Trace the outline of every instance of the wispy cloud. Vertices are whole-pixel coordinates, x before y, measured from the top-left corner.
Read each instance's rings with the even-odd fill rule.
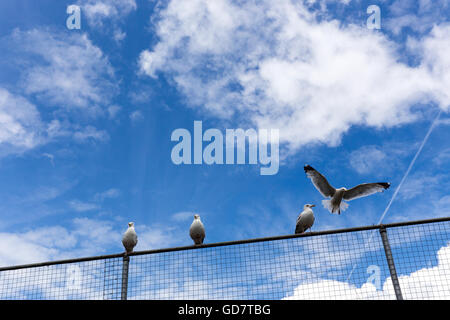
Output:
[[[111,188],[103,192],[97,193],[94,195],[94,199],[97,201],[105,201],[103,200],[108,199],[117,198],[121,194],[120,190],[115,188]]]
[[[113,21],[122,19],[128,15],[131,12],[137,9],[137,5],[135,0],[78,0],[77,4],[81,6],[84,14],[86,14],[87,19],[89,24],[93,26],[102,27],[106,20]]]
[[[195,213],[190,211],[181,211],[183,212],[178,212],[172,215],[171,218],[172,219],[175,221],[180,222],[186,221],[190,219],[193,219],[193,217]]]
[[[391,15],[383,21],[383,26],[384,26],[395,35],[399,35],[403,31],[407,30],[416,32],[422,34],[430,30],[434,25],[446,22],[446,17],[441,13],[450,9],[448,0],[422,0],[418,1],[412,0],[395,0],[386,8]]]
[[[122,29],[123,22],[129,14],[137,9],[137,5],[135,0],[78,0],[77,4],[81,6],[82,12],[86,17],[86,20],[92,31],[105,34],[111,34],[112,38],[119,44],[126,37],[126,33]]]
[[[103,203],[106,199],[110,199],[117,198],[121,193],[119,189],[111,188],[105,191],[96,193],[90,201],[83,201],[76,199],[69,201],[69,206],[74,210],[78,212],[84,212],[98,210],[102,208]]]
[[[114,246],[119,248],[121,235],[113,226],[112,222],[85,218],[78,218],[72,220],[68,226],[64,227],[57,225],[37,228],[23,232],[6,232],[0,233],[0,265],[4,266],[27,263],[49,261],[49,260],[71,258],[98,254],[105,251],[107,247]]]
[[[385,153],[378,147],[373,145],[371,146],[364,146],[357,150],[351,152],[349,156],[350,160],[350,165],[360,174],[365,174],[384,167],[382,164],[387,158]]]
[[[134,110],[129,116],[130,119],[133,124],[134,124],[144,119],[144,115],[143,115],[142,111],[138,110]]]
[[[0,157],[12,153],[21,153],[60,139],[72,138],[78,142],[84,142],[88,140],[105,141],[109,138],[107,131],[92,126],[92,120],[106,115],[113,119],[120,109],[111,104],[111,100],[118,90],[113,68],[100,48],[94,45],[86,34],[62,32],[43,28],[24,31],[16,28],[10,35],[3,38],[2,44],[9,47],[12,53],[6,56],[4,62],[16,69],[20,80],[17,84],[16,94],[0,87],[0,116],[2,124],[0,128]],[[54,108],[55,112],[49,117],[46,108]],[[36,101],[36,105],[28,101]]]
[[[35,106],[26,99],[20,96],[15,95],[0,87],[0,157],[13,153],[20,153],[34,148],[44,142],[45,138],[45,125],[41,119],[40,114]]]
[[[342,26],[335,20],[316,20],[314,10],[310,11],[301,3],[294,4],[289,1],[246,3],[239,6],[227,1],[171,1],[158,15],[155,31],[160,40],[151,48],[142,52],[139,59],[141,71],[151,77],[157,78],[160,73],[170,77],[192,106],[202,109],[218,117],[229,119],[234,116],[249,122],[261,128],[280,128],[280,140],[288,145],[288,151],[294,152],[310,143],[323,143],[334,146],[340,143],[342,135],[352,126],[359,125],[376,128],[390,127],[415,121],[418,115],[411,106],[434,101],[445,110],[450,101],[446,88],[450,85],[448,78],[436,70],[449,70],[450,63],[444,54],[450,41],[450,25],[438,25],[418,43],[419,65],[413,68],[401,62],[397,44],[384,35],[353,24]]]
[[[407,178],[402,188],[399,193],[400,198],[404,200],[412,199],[420,195],[423,197],[424,195],[428,195],[433,192],[435,192],[436,187],[441,186],[444,181],[442,175],[434,175],[427,172],[425,173],[418,173]]]
[[[27,31],[15,30],[9,39],[14,51],[23,56],[27,56],[37,62],[21,66],[20,70],[23,80],[23,86],[26,93],[34,95],[42,102],[49,106],[51,105],[67,112],[73,109],[81,109],[89,115],[94,117],[103,113],[102,108],[107,106],[113,94],[117,89],[114,79],[114,71],[107,58],[99,47],[93,44],[86,34],[73,33],[69,34],[43,29],[35,29]]]
[[[115,118],[118,113],[119,113],[122,108],[120,106],[116,105],[112,105],[107,108],[107,109],[110,120],[111,119]]]
[[[101,220],[84,217],[80,217],[71,220],[63,226],[58,224],[36,228],[22,232],[11,231],[0,233],[0,266],[49,261],[57,259],[62,259],[97,255],[113,249],[115,253],[123,251],[121,238],[127,226],[119,226],[117,221]],[[183,238],[179,236],[180,230],[175,227],[159,224],[146,225],[137,223],[136,230],[138,237],[138,244],[134,250],[143,250],[170,247],[190,240],[187,232]],[[94,207],[90,204],[75,201],[75,206],[83,210]]]
[[[69,202],[69,206],[73,209],[78,212],[83,212],[95,210],[99,209],[100,207],[99,205],[95,203],[85,202],[78,200],[72,200]]]
[[[84,142],[89,140],[98,141],[106,141],[110,138],[109,137],[108,133],[104,130],[98,130],[98,129],[90,125],[86,127],[75,132],[73,136],[76,141],[80,142]]]

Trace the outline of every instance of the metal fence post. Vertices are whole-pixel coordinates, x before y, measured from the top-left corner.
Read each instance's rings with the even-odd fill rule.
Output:
[[[129,256],[125,254],[123,258],[122,275],[121,297],[121,300],[127,300],[128,279],[129,262],[130,260]]]
[[[397,300],[403,300],[402,294],[397,274],[391,249],[387,235],[387,231],[384,225],[381,225],[379,230],[382,240],[390,273],[393,284],[394,289]]]

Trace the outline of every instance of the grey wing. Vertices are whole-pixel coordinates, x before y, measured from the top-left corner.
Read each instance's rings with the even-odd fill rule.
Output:
[[[325,177],[312,167],[308,165],[305,165],[304,168],[306,174],[308,178],[310,178],[313,184],[320,193],[325,197],[332,197],[335,193],[335,188],[331,186],[328,182]]]
[[[296,235],[297,233],[301,233],[303,232],[302,225],[300,223],[300,219],[301,215],[300,213],[296,220],[296,224],[295,231]]]
[[[202,224],[201,233],[201,243],[203,243],[205,236],[206,232],[205,234],[205,229],[203,225]]]
[[[299,222],[301,221],[297,220],[295,231],[295,234],[302,233],[305,231],[304,228],[303,224]]]
[[[382,182],[378,182],[380,183],[369,183],[361,184],[350,189],[344,192],[343,199],[347,200],[351,200],[363,197],[368,196],[375,193],[384,191],[390,187],[390,183]]]

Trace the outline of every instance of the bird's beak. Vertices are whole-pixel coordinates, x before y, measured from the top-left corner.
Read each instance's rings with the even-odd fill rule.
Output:
[[[313,205],[312,203],[311,207],[315,207],[314,203]]]

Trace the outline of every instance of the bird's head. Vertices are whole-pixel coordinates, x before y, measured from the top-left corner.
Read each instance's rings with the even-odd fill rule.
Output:
[[[194,219],[197,219],[195,220],[200,219],[200,216],[198,214],[194,214]]]
[[[308,208],[312,208],[316,206],[313,204],[305,204],[304,207],[304,209]]]
[[[130,227],[134,227],[134,222],[129,222],[128,225]]]

